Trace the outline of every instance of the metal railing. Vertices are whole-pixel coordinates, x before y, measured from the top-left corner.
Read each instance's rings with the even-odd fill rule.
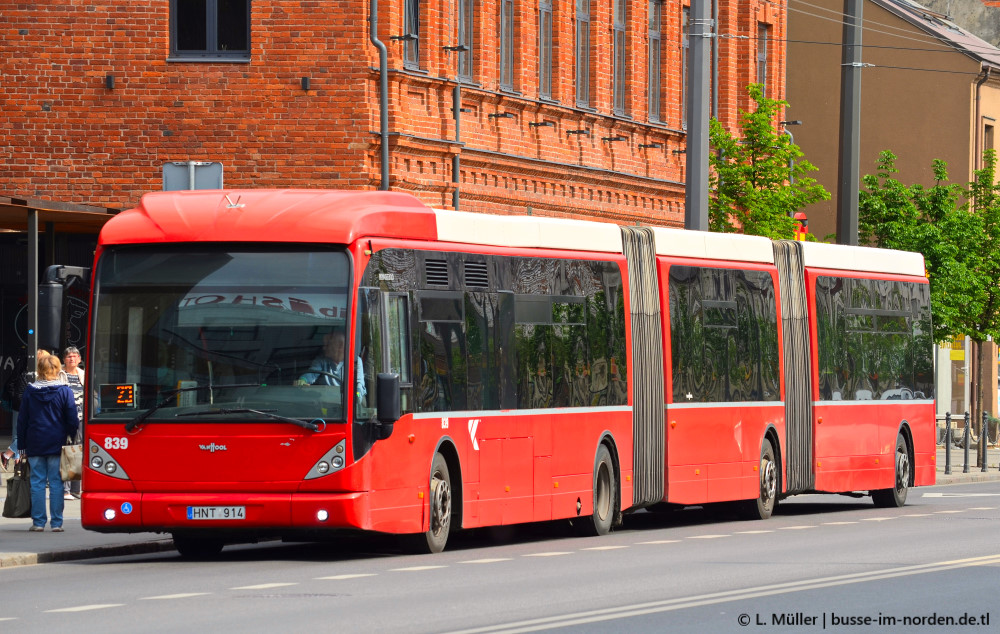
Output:
[[[986,473],[988,469],[987,451],[989,442],[988,433],[988,426],[989,412],[983,411],[977,453],[981,455],[981,472]],[[970,473],[970,464],[971,424],[970,415],[967,410],[964,414],[964,419],[962,444],[964,457],[962,473]],[[945,436],[944,440],[945,450],[945,464],[944,475],[950,475],[952,471],[951,449],[953,444],[952,429],[952,417],[950,412],[945,413]]]

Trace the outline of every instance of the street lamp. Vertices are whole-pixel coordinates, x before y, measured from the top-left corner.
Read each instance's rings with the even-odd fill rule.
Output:
[[[794,144],[794,137],[792,133],[788,128],[789,126],[802,125],[802,120],[789,120],[787,121],[781,121],[778,123],[784,127],[783,133],[789,136],[789,144]],[[788,159],[789,181],[789,185],[794,184],[794,177],[792,170],[794,163],[794,159],[790,158]]]

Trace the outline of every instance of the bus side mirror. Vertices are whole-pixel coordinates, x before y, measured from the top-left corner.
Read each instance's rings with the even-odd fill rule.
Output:
[[[376,417],[381,426],[380,439],[387,439],[392,433],[394,424],[401,416],[401,394],[399,374],[379,373],[377,377],[377,410]]]

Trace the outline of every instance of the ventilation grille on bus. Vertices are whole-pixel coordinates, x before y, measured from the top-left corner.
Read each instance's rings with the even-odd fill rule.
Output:
[[[488,274],[488,270],[486,262],[464,262],[464,280],[466,288],[488,288],[489,284]]]
[[[633,376],[633,427],[634,431],[633,464],[634,473],[633,504],[637,507],[648,506],[665,500],[665,468],[664,391],[662,329],[653,233],[649,228],[622,227],[624,253],[628,264]]]
[[[800,242],[785,240],[776,242],[773,246],[776,266],[778,270],[781,305],[785,390],[786,446],[781,461],[787,478],[786,491],[790,493],[812,490],[815,482],[812,448],[813,442],[813,416],[811,398],[811,372],[808,315],[804,271]]]
[[[443,260],[427,259],[425,263],[426,284],[437,286],[449,286],[449,279],[447,262]]]

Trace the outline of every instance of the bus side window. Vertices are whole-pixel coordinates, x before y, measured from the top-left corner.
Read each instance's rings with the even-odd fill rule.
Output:
[[[392,293],[386,295],[386,317],[387,335],[386,346],[388,353],[388,372],[399,375],[402,392],[402,412],[412,411],[412,406],[407,397],[409,392],[408,388],[412,386],[411,370],[409,313],[408,296],[402,293]]]
[[[374,406],[377,401],[377,384],[375,378],[383,366],[383,337],[381,305],[381,294],[378,289],[362,288],[359,292],[357,312],[356,341],[356,356],[361,360],[363,367],[363,376],[366,392],[365,398],[356,403],[355,418],[358,422],[370,420],[374,414]]]

